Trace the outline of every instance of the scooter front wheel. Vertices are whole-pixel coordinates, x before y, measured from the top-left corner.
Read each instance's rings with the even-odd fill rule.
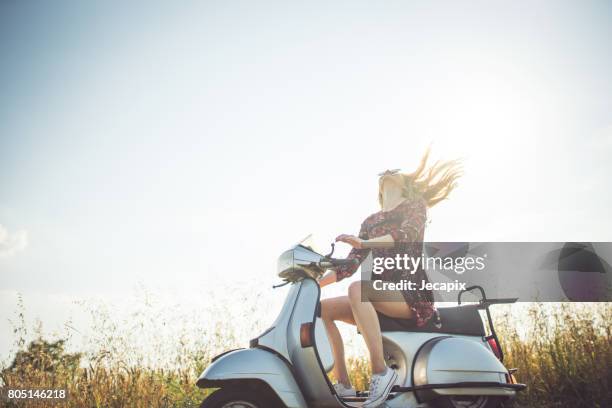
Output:
[[[201,408],[268,408],[274,406],[271,400],[251,391],[242,390],[231,387],[226,387],[215,391],[204,400],[200,407]]]
[[[432,405],[436,408],[497,408],[502,406],[502,401],[499,397],[481,396],[450,396],[446,397],[441,397],[435,400]]]

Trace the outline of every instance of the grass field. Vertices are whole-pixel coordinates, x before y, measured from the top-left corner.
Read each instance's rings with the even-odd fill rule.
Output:
[[[22,310],[18,314],[22,320],[15,327],[16,353],[9,364],[4,364],[0,375],[4,388],[66,388],[70,397],[53,406],[74,407],[140,407],[145,408],[168,407],[197,407],[207,394],[194,386],[195,379],[216,353],[241,344],[232,328],[215,323],[195,342],[191,342],[179,332],[173,343],[178,347],[171,353],[158,348],[154,357],[143,358],[126,339],[128,335],[106,317],[94,318],[94,332],[99,333],[88,352],[68,350],[69,339],[58,338],[47,341],[40,332],[30,341]],[[528,389],[508,407],[612,407],[611,391],[612,355],[610,325],[612,314],[612,304],[595,304],[587,305],[569,304],[545,305],[533,304],[518,312],[510,306],[495,315],[495,323],[505,351],[507,367],[518,368],[518,380],[528,384]],[[360,389],[367,388],[369,369],[367,360],[359,355],[351,355],[349,359],[353,382]],[[7,407],[40,406],[32,403],[8,403]]]

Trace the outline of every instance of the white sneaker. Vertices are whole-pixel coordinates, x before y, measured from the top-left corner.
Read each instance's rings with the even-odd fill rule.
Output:
[[[382,374],[374,374],[371,379],[369,391],[369,397],[362,406],[364,408],[374,408],[383,405],[387,398],[398,377],[397,373],[394,370],[387,367],[385,372]]]
[[[335,390],[339,397],[343,398],[344,397],[356,397],[356,391],[354,387],[347,388],[344,384],[340,383],[338,383],[333,385]]]

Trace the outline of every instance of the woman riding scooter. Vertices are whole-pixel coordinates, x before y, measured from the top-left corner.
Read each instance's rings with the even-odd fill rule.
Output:
[[[405,175],[397,170],[387,170],[379,175],[379,202],[382,210],[371,215],[363,222],[358,236],[343,234],[337,237],[336,241],[344,242],[352,246],[348,259],[356,259],[358,263],[343,266],[325,275],[319,282],[321,287],[337,282],[352,275],[371,251],[374,258],[395,258],[397,254],[417,258],[421,256],[428,208],[447,198],[455,186],[461,172],[458,161],[437,162],[427,168],[429,149],[423,157],[416,171]],[[439,316],[434,306],[432,292],[424,290],[402,290],[400,302],[389,299],[382,300],[372,294],[367,290],[367,282],[356,281],[349,286],[348,295],[323,300],[321,312],[332,346],[335,361],[334,374],[338,382],[334,387],[340,397],[356,396],[356,390],[351,386],[345,362],[343,342],[335,321],[341,321],[357,326],[363,337],[370,354],[372,373],[368,398],[362,407],[367,408],[378,407],[384,403],[397,379],[395,371],[386,366],[383,356],[383,345],[377,312],[393,318],[413,319],[416,326],[421,327],[432,319],[439,325]],[[392,268],[385,270],[377,279],[394,282],[409,280],[419,284],[428,278],[421,266],[415,272]]]

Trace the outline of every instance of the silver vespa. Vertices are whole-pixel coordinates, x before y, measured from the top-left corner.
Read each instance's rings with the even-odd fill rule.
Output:
[[[359,392],[357,397],[342,399],[336,394],[327,374],[334,367],[334,360],[324,324],[320,317],[320,289],[317,281],[327,269],[332,269],[353,260],[334,259],[329,255],[319,254],[304,244],[298,244],[281,255],[278,262],[278,274],[291,288],[277,318],[271,327],[251,341],[248,349],[230,350],[215,357],[196,382],[199,388],[218,388],[202,402],[201,408],[261,408],[280,407],[303,408],[326,407],[359,407],[367,398],[367,391]],[[480,303],[439,309],[442,327],[415,328],[410,320],[394,319],[379,315],[383,337],[385,359],[388,366],[397,371],[398,380],[384,406],[388,407],[489,408],[501,406],[504,400],[513,398],[516,392],[525,388],[525,384],[517,384],[512,373],[502,365],[503,356],[488,309],[491,304],[512,302],[517,299],[486,299],[483,288],[473,287],[466,290],[480,289],[482,297]],[[479,310],[485,310],[488,319],[489,335],[485,330]]]

